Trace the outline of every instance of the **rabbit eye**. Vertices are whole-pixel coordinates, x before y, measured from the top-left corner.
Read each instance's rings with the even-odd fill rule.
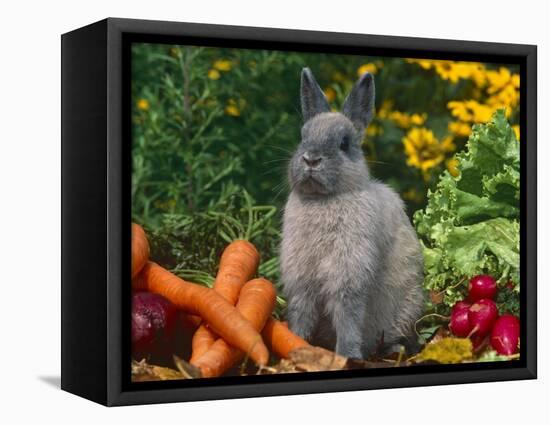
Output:
[[[344,136],[341,141],[340,145],[340,149],[345,152],[347,152],[349,148],[350,143],[350,139],[349,136]]]

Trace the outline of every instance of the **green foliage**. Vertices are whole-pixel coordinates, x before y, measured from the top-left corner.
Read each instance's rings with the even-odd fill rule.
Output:
[[[425,209],[416,213],[414,219],[418,233],[424,245],[425,269],[425,288],[435,291],[445,291],[444,304],[449,307],[464,297],[467,289],[467,278],[483,273],[491,275],[498,280],[501,294],[498,301],[500,309],[517,313],[519,306],[518,292],[519,286],[519,144],[501,109],[487,125],[475,125],[465,152],[457,154],[459,177],[452,177],[447,171],[441,175],[435,191],[428,191],[428,203]],[[512,290],[508,284],[511,280],[515,285]]]
[[[478,362],[487,362],[508,361],[513,360],[519,358],[519,354],[510,355],[510,356],[503,355],[499,355],[496,351],[492,350],[488,350],[484,352],[475,360]]]
[[[207,211],[188,214],[164,214],[160,225],[152,229],[146,228],[150,240],[152,260],[161,264],[182,278],[211,287],[214,281],[221,254],[229,242],[238,239],[250,240],[260,250],[262,262],[258,272],[262,276],[272,281],[278,287],[278,259],[275,254],[280,236],[279,230],[273,224],[276,209],[272,206],[258,206],[246,191],[232,184],[223,186],[221,196],[209,205]],[[280,315],[287,303],[278,296],[276,315]]]

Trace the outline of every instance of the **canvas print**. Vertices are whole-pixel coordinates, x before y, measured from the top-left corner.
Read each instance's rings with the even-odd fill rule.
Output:
[[[132,264],[131,357],[128,362],[133,382],[361,369],[519,360],[519,299],[520,134],[519,123],[520,78],[518,65],[430,59],[161,44],[131,43]]]

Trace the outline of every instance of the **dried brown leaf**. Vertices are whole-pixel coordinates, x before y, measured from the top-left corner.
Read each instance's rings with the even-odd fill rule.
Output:
[[[429,294],[430,300],[432,304],[437,305],[442,303],[444,298],[444,291],[435,291],[431,290]]]
[[[294,350],[289,354],[289,360],[294,364],[296,369],[309,372],[318,371],[338,370],[345,369],[347,361],[347,358],[339,355],[334,352],[318,347],[307,346],[309,347],[301,347]]]
[[[139,361],[141,362],[132,361],[131,369],[133,382],[158,381],[188,379],[185,375],[178,371],[170,368],[147,364],[145,360]]]

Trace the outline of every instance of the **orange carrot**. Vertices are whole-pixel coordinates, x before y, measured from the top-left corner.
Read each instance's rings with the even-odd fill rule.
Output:
[[[242,240],[236,240],[228,245],[223,252],[221,258],[218,272],[213,287],[213,289],[225,298],[232,305],[236,304],[242,287],[256,272],[259,262],[259,254],[254,245],[248,241]],[[192,341],[192,355],[190,361],[192,363],[206,353],[219,337],[213,331],[203,324],[196,332]]]
[[[142,227],[136,223],[132,223],[131,231],[132,235],[132,242],[131,271],[131,275],[132,279],[137,275],[149,259],[149,244],[145,233]]]
[[[226,299],[230,304],[235,305],[239,298],[239,294],[244,284],[253,277],[257,270],[260,257],[258,252],[253,244],[244,240],[236,240],[226,247],[221,257],[218,272],[213,287],[216,291]]]
[[[255,329],[261,330],[270,316],[275,305],[276,291],[273,285],[265,279],[259,278],[250,281],[243,286],[236,309],[250,322]],[[191,363],[201,369],[202,377],[213,377],[221,375],[244,357],[246,354],[237,348],[233,347],[220,338],[211,347],[203,356]]]
[[[281,358],[288,358],[289,353],[293,350],[300,347],[309,346],[310,344],[290,330],[285,322],[281,322],[269,317],[262,331],[262,335],[266,344],[270,347],[272,352]]]
[[[215,342],[219,338],[210,328],[203,324],[201,324],[195,332],[192,339],[192,354],[189,362],[193,364],[197,360],[205,354]]]
[[[188,314],[182,312],[181,316],[181,320],[182,324],[185,328],[192,329],[194,333],[195,332],[201,324],[202,320],[199,316]]]
[[[153,262],[148,262],[138,277],[132,283],[134,290],[145,290],[162,295],[178,307],[188,313],[201,316],[204,321],[219,335],[232,345],[246,352],[258,364],[265,365],[269,358],[269,353],[259,334],[259,330],[254,329],[251,323],[247,320],[221,296],[211,289],[185,281]]]

